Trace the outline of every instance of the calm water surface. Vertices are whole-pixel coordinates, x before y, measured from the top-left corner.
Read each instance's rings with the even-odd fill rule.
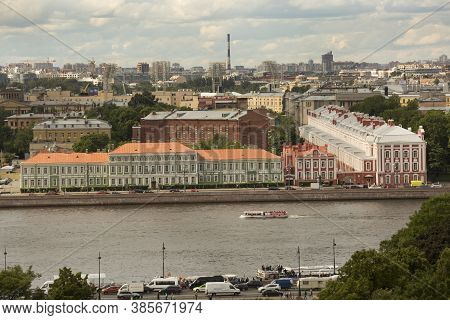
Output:
[[[332,237],[337,239],[337,263],[342,265],[357,249],[377,247],[380,241],[389,237],[400,228],[404,227],[411,214],[420,207],[421,201],[390,201],[308,202],[321,213],[319,214],[301,203],[260,203],[177,205],[150,205],[144,208],[132,207],[44,208],[12,210],[0,210],[0,246],[8,249],[8,264],[32,265],[34,270],[42,274],[41,282],[52,278],[60,267],[67,266],[84,273],[98,273],[98,251],[102,256],[102,272],[106,273],[109,279],[119,282],[150,279],[161,273],[161,247],[164,240],[166,248],[166,270],[173,275],[243,274],[252,276],[261,264],[282,264],[286,266],[297,266],[296,250],[299,243],[302,251],[302,265],[332,264]],[[269,209],[287,210],[291,218],[276,220],[247,220],[238,218],[243,210]]]

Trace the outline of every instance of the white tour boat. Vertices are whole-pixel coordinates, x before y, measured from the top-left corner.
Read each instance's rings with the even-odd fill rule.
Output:
[[[284,218],[288,218],[288,215],[286,211],[245,211],[240,217],[240,218],[259,219],[267,219]]]

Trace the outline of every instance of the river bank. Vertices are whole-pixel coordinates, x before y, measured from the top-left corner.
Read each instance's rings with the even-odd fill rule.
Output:
[[[0,196],[0,208],[53,207],[82,206],[99,206],[132,205],[163,204],[210,203],[268,202],[324,201],[363,200],[391,200],[424,199],[450,192],[450,187],[444,188],[433,188],[415,189],[411,188],[399,189],[353,189],[349,190],[343,189],[303,190],[254,190],[250,189],[214,190],[191,192],[192,191],[174,193],[168,192],[160,192],[141,194],[96,194],[92,193],[86,194],[44,195],[32,194],[4,195]]]

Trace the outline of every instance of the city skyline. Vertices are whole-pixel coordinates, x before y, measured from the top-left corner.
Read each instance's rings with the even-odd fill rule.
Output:
[[[170,60],[186,66],[205,65],[212,61],[225,61],[227,51],[226,34],[231,33],[231,52],[233,65],[257,66],[262,60],[275,60],[281,63],[314,61],[319,63],[321,54],[332,50],[336,61],[359,61],[392,38],[412,25],[443,4],[437,1],[393,1],[389,2],[356,0],[350,4],[340,0],[328,0],[319,4],[313,1],[281,1],[276,4],[263,0],[249,2],[243,9],[237,1],[216,1],[212,4],[202,0],[181,1],[99,1],[95,2],[81,1],[78,6],[67,1],[53,2],[42,0],[31,3],[21,0],[9,5],[88,58],[131,67],[140,61]],[[3,50],[0,54],[0,65],[30,59],[37,60],[51,57],[61,66],[67,62],[85,62],[77,55],[15,13],[5,7],[0,12],[0,25]],[[407,32],[381,51],[370,57],[366,62],[378,62],[422,60],[435,58],[448,53],[450,46],[450,26],[446,20],[450,7],[447,6]]]

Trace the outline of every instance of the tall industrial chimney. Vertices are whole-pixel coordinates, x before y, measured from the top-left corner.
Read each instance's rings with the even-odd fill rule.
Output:
[[[230,34],[227,34],[228,53],[227,54],[227,71],[230,72],[231,70],[231,58],[230,41]]]

